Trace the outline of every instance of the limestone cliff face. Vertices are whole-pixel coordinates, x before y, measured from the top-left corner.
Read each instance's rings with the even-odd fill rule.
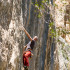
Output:
[[[37,17],[37,13],[34,13],[34,11],[35,7],[33,6],[31,6],[31,1],[23,0],[22,1],[20,0],[16,1],[18,0],[7,0],[5,1],[1,0],[0,3],[0,11],[1,9],[0,14],[0,70],[22,70],[22,53],[23,49],[22,51],[24,45],[27,44],[28,38],[27,40],[27,36],[26,39],[24,33],[24,32],[19,30],[19,26],[22,26],[24,24],[25,27],[28,32],[30,33],[31,37],[35,36],[36,34],[39,38],[34,50],[33,51],[34,55],[30,61],[30,68],[28,69],[35,70],[33,69],[39,70],[43,70],[44,68],[45,57],[46,51],[46,46],[48,31],[48,24],[47,24],[42,20],[44,19],[40,19]],[[47,21],[50,18],[48,17]],[[46,15],[48,16],[49,16],[50,15]],[[24,40],[25,39],[25,42]]]
[[[22,22],[22,18],[21,14],[22,16],[21,9],[21,1],[20,0],[16,1],[18,0],[3,0],[5,1],[1,0],[0,1],[0,70],[20,70],[21,68],[21,62],[20,64],[21,60],[20,61],[21,57],[22,54],[20,54],[22,50],[21,50],[23,46],[22,44],[25,42],[21,43],[22,42],[24,38],[22,37],[24,36],[22,31],[19,30],[19,26],[22,25],[23,20]]]
[[[44,18],[47,22],[48,23],[44,22],[45,21],[41,18],[38,18],[38,11],[37,13],[33,11],[36,11],[34,10],[39,11],[31,4],[31,0],[7,0],[5,1],[1,0],[0,3],[0,11],[1,9],[0,14],[0,70],[22,70],[22,56],[23,46],[27,44],[29,40],[26,35],[25,35],[23,31],[20,31],[19,26],[23,26],[24,24],[24,26],[31,36],[32,38],[36,35],[37,35],[39,39],[38,38],[38,42],[37,42],[33,51],[34,55],[30,61],[30,65],[29,70],[44,70],[45,58],[46,53],[46,49],[47,45],[46,46],[48,34],[48,27],[50,15],[46,13],[43,14],[45,14],[44,17],[46,18]],[[35,3],[35,1],[32,2]]]
[[[69,61],[70,59],[67,57],[70,57],[69,52],[69,44],[65,41],[68,41],[69,43],[67,36],[69,37],[69,34],[65,34],[61,32],[64,28],[64,26],[66,30],[67,29],[70,27],[66,24],[70,23],[67,21],[70,21],[69,18],[68,14],[70,13],[69,8],[70,10],[70,6],[67,1],[61,1],[63,2],[56,0],[57,1],[49,0],[48,1],[49,5],[46,4],[48,3],[45,3],[44,8],[44,10],[40,10],[34,6],[37,0],[0,0],[0,70],[24,70],[23,66],[22,57],[22,53],[24,45],[25,45],[30,41],[26,35],[22,29],[21,31],[19,26],[24,26],[27,31],[28,31],[32,38],[36,35],[37,37],[38,35],[38,40],[35,45],[34,50],[31,52],[35,55],[31,57],[33,58],[31,60],[30,58],[30,63],[29,70],[64,70],[69,69]],[[53,37],[53,39],[50,35],[50,31],[51,32],[49,27],[50,21],[54,21],[53,29],[56,30],[57,37]],[[42,16],[40,17],[38,17],[39,12],[42,12]],[[39,5],[42,3],[40,2],[42,1],[38,0]],[[54,6],[54,1],[56,5],[57,4],[55,8]],[[67,64],[68,68],[66,68],[65,64]],[[69,30],[65,31],[68,33],[69,33]],[[61,9],[62,5],[63,7],[63,9]],[[64,11],[66,11],[66,15],[65,13]],[[64,63],[64,67],[62,66]],[[59,24],[60,22],[61,24],[61,25]],[[63,63],[60,62],[64,61],[63,62]],[[59,17],[60,14],[60,19]],[[68,54],[67,56],[65,55]],[[65,42],[65,46],[64,44]],[[67,46],[67,50],[66,48]],[[60,7],[59,6],[60,4]],[[59,54],[60,53],[62,54]],[[62,59],[64,60],[61,60]]]
[[[1,54],[0,59],[1,57],[0,62],[0,70],[21,70],[23,69],[22,60],[22,56],[23,46],[27,44],[29,41],[28,37],[27,37],[23,31],[20,31],[19,26],[23,26],[24,24],[24,26],[31,36],[33,38],[36,34],[38,37],[38,42],[37,42],[33,51],[34,56],[32,58],[30,61],[30,65],[29,70],[47,70],[45,69],[49,70],[53,69],[54,70],[54,66],[57,66],[55,65],[54,64],[54,55],[55,47],[54,38],[53,40],[50,36],[49,38],[49,34],[48,32],[49,28],[48,24],[49,26],[50,16],[50,12],[48,7],[46,5],[45,8],[45,12],[43,12],[43,17],[40,18],[38,17],[39,11],[34,5],[35,5],[36,0],[30,1],[32,0],[7,0],[5,1],[1,0],[0,3],[0,11],[1,9],[0,16],[0,21],[1,19],[0,24],[0,56]],[[39,3],[41,3],[40,1]]]
[[[70,20],[70,13],[69,15],[70,11],[70,0],[65,0],[67,1],[63,0],[65,1],[58,0],[60,1],[56,0],[55,3],[57,6],[55,8],[55,19],[56,17],[55,21],[56,25],[57,37],[57,44],[58,54],[59,66],[59,70],[69,70],[70,68],[69,64],[70,65],[69,61],[70,63],[70,54],[69,56],[70,52],[69,54],[70,49],[69,51],[70,43],[70,23],[69,18]]]
[[[33,38],[36,34],[38,37],[38,42],[37,42],[33,51],[33,53],[34,55],[30,61],[30,65],[29,70],[44,70],[45,58],[46,53],[46,49],[47,45],[46,46],[48,34],[48,27],[50,15],[46,13],[45,12],[44,18],[45,16],[44,20],[45,18],[48,23],[44,22],[45,21],[41,18],[38,18],[38,11],[37,13],[38,9],[36,9],[34,5],[31,4],[31,0],[30,1],[26,0],[26,1],[21,2],[23,3],[22,7],[23,5],[22,9],[23,13],[23,22],[25,27],[31,36]],[[27,44],[29,40],[26,36],[25,40],[25,44]],[[33,4],[35,4],[36,0],[33,0]]]

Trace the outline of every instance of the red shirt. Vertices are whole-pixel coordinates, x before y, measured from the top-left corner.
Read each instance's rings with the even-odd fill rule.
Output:
[[[23,62],[24,66],[29,66],[29,59],[28,59],[31,55],[31,51],[26,51],[25,55],[24,53],[23,56]]]

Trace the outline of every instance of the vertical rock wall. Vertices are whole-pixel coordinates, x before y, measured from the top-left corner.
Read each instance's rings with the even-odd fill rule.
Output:
[[[23,42],[24,37],[22,36],[24,36],[22,31],[19,30],[19,26],[22,25],[22,21],[23,23],[22,19],[21,6],[21,0],[16,1],[18,0],[0,0],[0,70],[21,70],[21,65],[22,67],[21,62],[21,57],[22,59],[21,55],[23,54],[19,54],[23,51],[21,50],[23,46],[22,40]]]
[[[57,36],[57,40],[56,38],[57,42],[57,48],[58,54],[59,66],[59,70],[69,70],[70,68],[69,64],[70,66],[69,61],[70,63],[70,57],[69,53],[70,53],[69,51],[70,47],[69,49],[70,45],[69,40],[70,40],[70,36],[68,35],[70,35],[69,30],[70,32],[69,28],[70,30],[69,24],[70,26],[69,15],[70,17],[69,11],[70,13],[69,9],[70,11],[70,4],[69,6],[70,2],[69,0],[58,0],[60,1],[56,0],[55,3],[56,4],[55,9],[55,19],[56,17],[55,21],[56,25],[56,29],[57,33],[56,32]]]
[[[44,18],[48,23],[45,23],[43,19],[42,18],[38,18],[38,12],[35,12],[35,10],[38,11],[31,3],[31,0],[30,1],[28,0],[21,0],[23,1],[19,0],[18,1],[16,0],[7,0],[5,1],[1,0],[0,3],[0,11],[1,9],[0,16],[0,21],[1,19],[0,24],[0,70],[22,70],[22,49],[25,43],[26,44],[27,44],[29,40],[26,35],[25,42],[24,40],[24,36],[25,36],[22,30],[21,32],[19,29],[19,26],[22,26],[24,23],[24,26],[31,36],[31,37],[35,37],[33,36],[37,35],[39,39],[38,38],[38,42],[37,42],[35,47],[33,51],[34,55],[30,61],[30,65],[29,69],[34,70],[44,70],[45,57],[46,51],[46,46],[48,31],[48,24],[49,22],[48,21],[50,16],[48,16],[50,15],[45,13],[46,16],[44,16],[45,18]],[[33,1],[33,4],[35,4],[35,1]],[[47,16],[49,18],[46,18]]]
[[[24,45],[25,45],[30,41],[26,35],[25,35],[23,31],[20,31],[19,26],[23,26],[24,24],[25,29],[28,31],[32,38],[36,35],[38,36],[38,40],[32,53],[35,55],[33,56],[31,60],[30,58],[30,63],[29,70],[59,70],[58,58],[57,49],[55,46],[56,46],[55,41],[55,39],[50,37],[49,32],[50,34],[49,27],[49,23],[51,19],[50,16],[50,14],[54,13],[53,9],[51,9],[50,8],[46,3],[45,10],[43,13],[43,16],[39,17],[41,18],[38,17],[39,11],[35,6],[35,4],[37,0],[3,0],[5,1],[1,0],[0,1],[0,70],[22,70],[22,53],[23,49],[22,51]],[[39,5],[41,4],[41,1],[38,1]],[[53,1],[51,0],[51,4],[53,5]],[[50,10],[52,11],[52,13],[49,11]],[[55,23],[57,20],[56,18]],[[50,7],[52,8],[54,6]],[[54,18],[54,17],[55,16],[51,17]],[[57,10],[56,11],[57,13]]]
[[[49,70],[53,70],[51,69],[55,70],[59,70],[58,58],[56,53],[57,53],[55,46],[56,46],[54,37],[53,40],[50,36],[49,38],[49,32],[48,34],[49,30],[48,32],[49,28],[49,23],[51,19],[50,17],[50,13],[49,9],[50,9],[47,5],[46,3],[45,9],[45,13],[43,10],[44,15],[39,18],[38,16],[39,12],[39,11],[35,6],[36,0],[31,0],[33,1],[29,0],[31,1],[25,0],[27,1],[22,1],[23,5],[22,4],[23,8],[22,6],[23,14],[23,22],[25,27],[31,36],[33,38],[36,34],[38,37],[38,42],[37,42],[33,51],[34,56],[33,56],[31,60],[30,58],[30,65],[29,70],[47,70],[45,69]],[[25,43],[26,45],[29,41],[29,38],[28,40],[27,35],[25,39]],[[37,1],[40,3],[41,3],[41,1]],[[54,13],[53,9],[52,12]],[[54,53],[55,51],[55,55]]]

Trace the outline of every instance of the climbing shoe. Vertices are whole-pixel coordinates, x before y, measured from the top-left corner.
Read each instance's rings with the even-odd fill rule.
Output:
[[[24,66],[24,70],[28,70],[28,67],[26,66]]]

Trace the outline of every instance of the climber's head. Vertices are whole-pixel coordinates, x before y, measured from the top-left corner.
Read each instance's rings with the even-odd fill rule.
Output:
[[[38,37],[36,36],[34,36],[33,40],[36,41],[38,40]]]

